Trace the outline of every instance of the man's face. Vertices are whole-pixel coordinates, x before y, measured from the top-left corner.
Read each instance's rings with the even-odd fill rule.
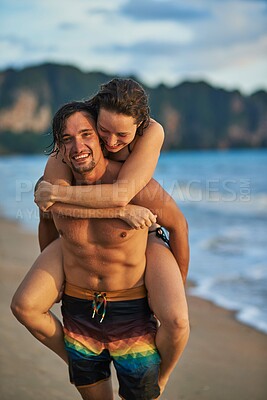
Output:
[[[86,113],[80,112],[76,112],[67,118],[65,128],[62,134],[62,139],[63,145],[61,145],[60,150],[66,162],[74,172],[81,174],[92,171],[95,167],[102,155],[102,153],[94,122]]]

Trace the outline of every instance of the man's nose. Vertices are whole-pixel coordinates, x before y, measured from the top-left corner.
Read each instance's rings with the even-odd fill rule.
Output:
[[[77,152],[81,152],[84,148],[84,143],[82,138],[76,138],[74,142],[74,147]]]

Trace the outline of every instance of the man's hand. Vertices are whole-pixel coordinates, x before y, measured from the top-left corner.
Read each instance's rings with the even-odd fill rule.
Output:
[[[130,226],[135,229],[144,229],[145,227],[149,227],[154,223],[156,222],[157,216],[153,214],[150,210],[144,207],[139,206],[130,204],[126,205],[128,206],[122,207],[120,209],[120,214],[119,218],[126,222]]]
[[[35,202],[41,210],[45,212],[46,211],[53,205],[55,201],[53,199],[53,186],[50,182],[43,181],[39,183],[34,195],[34,200]]]

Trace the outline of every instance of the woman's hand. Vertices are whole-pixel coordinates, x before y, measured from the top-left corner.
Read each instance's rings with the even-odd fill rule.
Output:
[[[50,207],[54,204],[55,200],[53,200],[53,185],[50,183],[45,181],[41,181],[38,185],[37,189],[34,194],[34,200],[35,202],[42,211],[47,211],[49,207]]]
[[[153,214],[150,210],[144,207],[139,206],[130,204],[126,205],[128,206],[122,207],[120,209],[120,214],[119,218],[126,222],[130,226],[135,229],[145,229],[143,228],[149,227],[154,223],[156,222],[157,216]]]

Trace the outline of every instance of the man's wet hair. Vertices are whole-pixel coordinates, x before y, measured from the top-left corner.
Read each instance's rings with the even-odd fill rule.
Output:
[[[73,114],[77,112],[81,112],[86,115],[90,118],[95,122],[97,117],[96,112],[94,107],[86,102],[78,101],[74,101],[65,104],[56,112],[53,118],[52,123],[53,142],[51,146],[53,146],[51,153],[58,154],[60,148],[63,144],[62,138],[66,125],[67,119]]]
[[[122,114],[133,117],[138,126],[137,130],[137,134],[142,135],[144,130],[149,124],[150,118],[149,113],[150,111],[148,103],[148,97],[144,89],[139,83],[132,79],[115,78],[110,81],[102,85],[101,86],[99,92],[92,98],[85,102],[92,107],[98,115],[100,108],[120,114]]]

